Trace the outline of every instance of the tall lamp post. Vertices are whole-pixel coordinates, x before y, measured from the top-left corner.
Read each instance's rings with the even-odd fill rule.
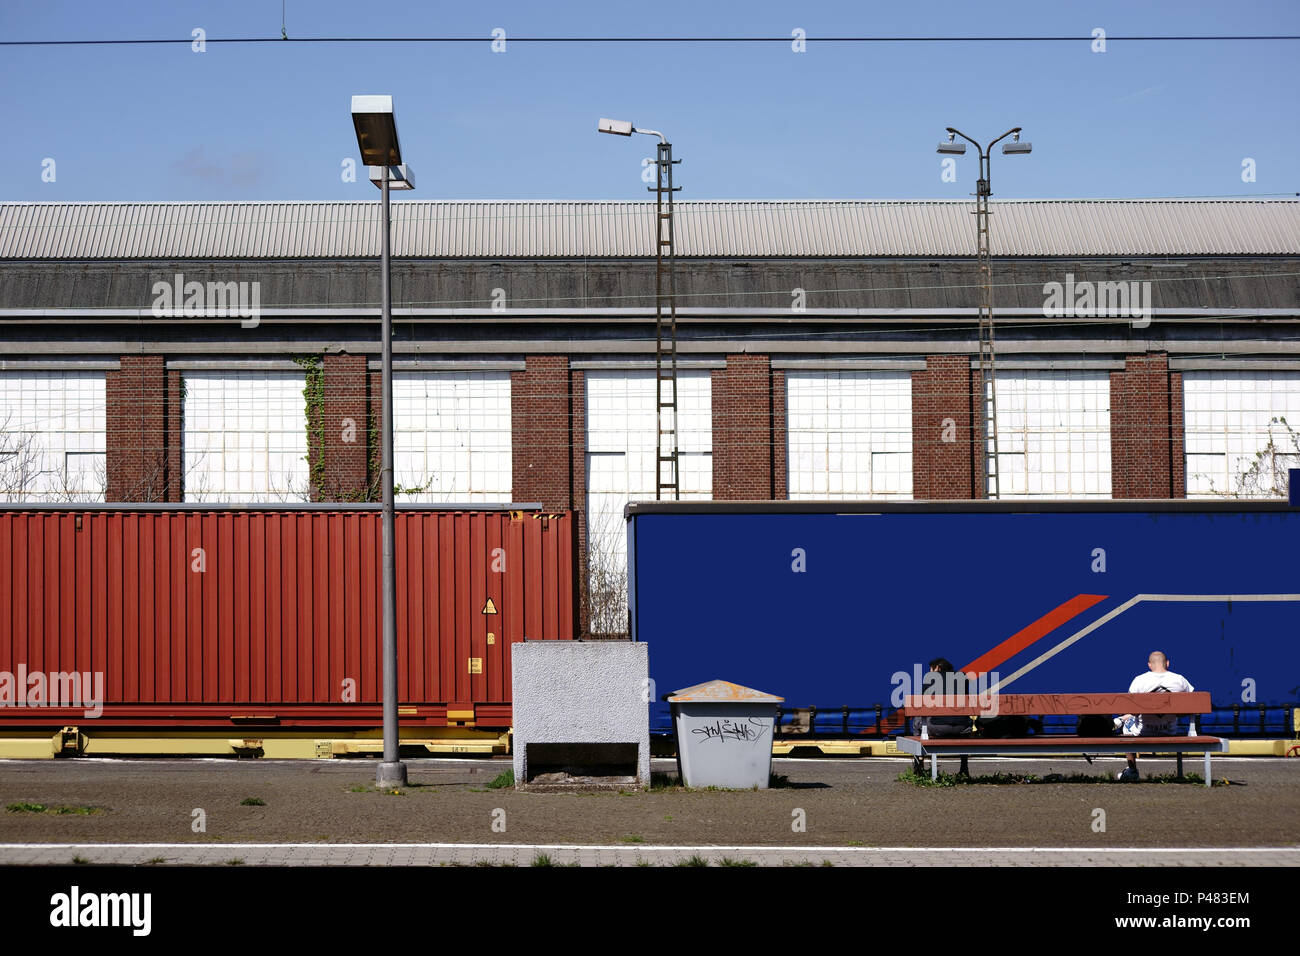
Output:
[[[406,767],[399,759],[399,738],[397,684],[395,554],[395,521],[393,455],[392,349],[390,232],[390,189],[414,189],[414,181],[410,170],[402,164],[391,96],[353,96],[351,111],[362,161],[369,169],[369,178],[380,188],[382,197],[381,292],[382,331],[382,450],[381,454],[382,532],[383,747],[383,759],[377,768],[376,785],[381,788],[403,787],[407,781]]]
[[[661,132],[637,128],[630,122],[601,118],[598,123],[598,132],[629,137],[634,133],[658,137],[656,185],[648,189],[656,193],[655,249],[656,255],[656,416],[657,438],[655,486],[656,501],[662,499],[666,492],[675,500],[680,498],[679,450],[677,428],[677,334],[675,300],[675,249],[673,207],[673,194],[682,187],[673,187],[673,166],[681,161],[672,158],[672,145]],[[663,470],[667,464],[670,476],[665,480]]]
[[[998,469],[998,443],[996,425],[995,364],[988,199],[991,195],[990,174],[990,153],[994,145],[1009,136],[1014,138],[1003,145],[1003,154],[1029,154],[1032,149],[1031,143],[1019,141],[1021,127],[1013,128],[990,142],[987,148],[954,128],[947,127],[948,141],[939,144],[937,152],[941,154],[960,155],[965,154],[966,144],[956,142],[957,136],[975,146],[981,161],[976,193],[978,264],[982,294],[979,309],[979,373],[981,392],[982,436],[985,448],[985,497],[992,499],[1000,497],[1000,485]]]

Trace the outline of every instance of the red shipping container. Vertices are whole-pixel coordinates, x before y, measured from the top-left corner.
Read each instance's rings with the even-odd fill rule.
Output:
[[[27,728],[79,724],[144,727],[219,726],[377,727],[381,724],[382,676],[380,512],[377,506],[212,510],[203,506],[123,507],[0,510],[0,681],[9,675],[9,697],[0,683],[0,726]],[[573,525],[571,515],[497,510],[469,511],[407,506],[397,511],[395,540],[399,695],[402,725],[445,725],[448,711],[474,711],[477,727],[510,725],[510,643],[571,638],[574,630]],[[14,697],[20,673],[99,675],[103,682],[102,714],[88,719],[85,706],[50,707],[54,676],[44,702]]]

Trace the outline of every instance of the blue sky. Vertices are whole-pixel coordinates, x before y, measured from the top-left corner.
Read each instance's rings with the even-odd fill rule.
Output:
[[[0,157],[0,199],[9,201],[373,199],[373,187],[340,179],[341,161],[357,154],[348,108],[352,93],[393,94],[404,154],[417,175],[417,199],[644,199],[640,161],[653,153],[653,139],[598,136],[594,125],[602,114],[666,131],[676,147],[683,198],[964,198],[972,190],[977,164],[971,153],[957,160],[957,183],[942,183],[935,146],[949,124],[983,141],[1019,124],[1035,147],[1032,156],[994,158],[993,192],[1000,198],[1189,196],[1294,193],[1300,189],[1300,42],[1107,43],[1106,53],[1093,53],[1089,43],[816,44],[817,35],[1080,35],[1102,26],[1109,34],[1300,34],[1300,4],[1289,2],[1180,3],[738,2],[404,3],[401,19],[378,17],[379,3],[286,0],[289,36],[483,36],[477,44],[212,44],[200,55],[187,46],[0,47],[0,100],[10,133]],[[188,38],[196,26],[216,37],[280,35],[281,0],[8,3],[0,5],[0,39]],[[807,52],[796,55],[787,44],[529,45],[508,40],[527,35],[788,35],[798,26],[809,36]],[[492,53],[489,36],[495,26],[507,30],[507,52]],[[1256,182],[1242,182],[1242,160],[1255,159]],[[56,160],[56,181],[41,181],[45,158]]]

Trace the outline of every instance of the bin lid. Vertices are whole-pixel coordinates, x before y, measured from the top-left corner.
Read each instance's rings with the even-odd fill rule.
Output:
[[[710,702],[783,702],[784,698],[720,679],[716,679],[676,691],[668,698],[669,702],[705,701]]]

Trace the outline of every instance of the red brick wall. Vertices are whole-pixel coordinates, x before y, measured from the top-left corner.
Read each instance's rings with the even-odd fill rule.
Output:
[[[713,499],[718,500],[767,500],[774,496],[773,384],[769,355],[734,354],[726,356],[726,367],[712,373],[712,443]],[[784,398],[780,403],[784,417]]]
[[[546,510],[573,510],[578,562],[574,598],[579,609],[579,630],[586,634],[589,620],[586,602],[587,574],[586,547],[587,536],[585,454],[585,378],[583,372],[570,370],[568,356],[545,355],[525,357],[525,370],[511,373],[512,499],[517,502],[540,502]]]
[[[773,371],[771,381],[772,435],[772,467],[773,485],[772,498],[784,501],[788,496],[788,448],[786,376],[784,371]]]
[[[1126,356],[1125,371],[1110,374],[1112,481],[1112,498],[1185,498],[1183,440],[1182,375],[1169,372],[1167,355],[1162,353]]]
[[[176,502],[182,500],[181,461],[181,380],[179,372],[166,372],[163,356],[121,356],[119,371],[106,372],[106,499],[111,502]]]
[[[313,489],[313,501],[369,501],[370,448],[367,417],[368,408],[367,361],[365,356],[342,354],[326,354],[323,360],[322,443],[313,442],[308,454],[314,476],[317,472],[317,465],[323,455],[323,473],[320,487]]]
[[[983,466],[979,440],[975,430],[978,424],[974,411],[978,390],[978,372],[971,370],[969,357],[965,355],[927,356],[925,370],[912,372],[913,462],[913,498],[918,499],[968,499],[983,496]],[[945,420],[952,420],[949,428],[945,429]]]
[[[512,498],[519,502],[540,502],[549,510],[567,510],[574,507],[574,475],[577,463],[569,453],[573,443],[573,415],[568,356],[544,355],[526,357],[524,372],[511,372]]]

